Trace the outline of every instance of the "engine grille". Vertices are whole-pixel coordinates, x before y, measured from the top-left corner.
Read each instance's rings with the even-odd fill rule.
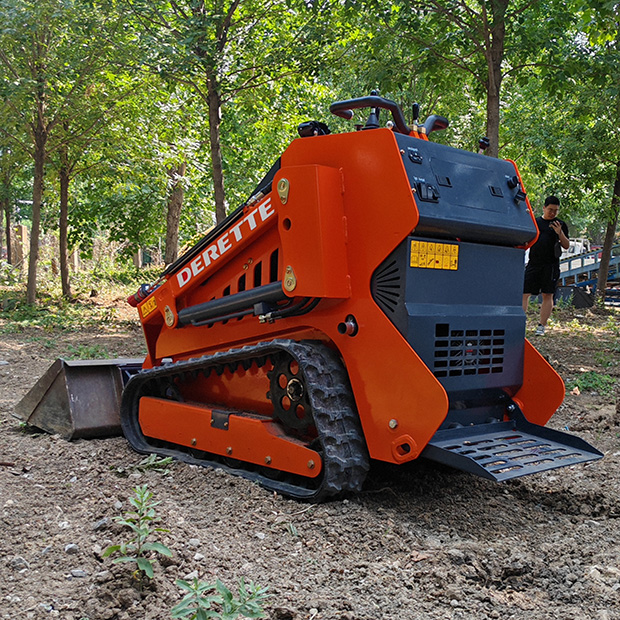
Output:
[[[436,377],[456,377],[466,375],[498,374],[504,372],[505,336],[505,329],[461,329],[445,323],[437,323],[435,330],[433,372]]]

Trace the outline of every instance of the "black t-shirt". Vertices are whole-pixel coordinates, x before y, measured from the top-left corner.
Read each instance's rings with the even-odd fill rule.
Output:
[[[529,257],[529,261],[539,264],[549,264],[558,263],[559,259],[555,254],[555,245],[559,241],[559,237],[549,225],[557,219],[560,223],[564,233],[568,238],[568,228],[565,222],[556,218],[553,220],[547,220],[542,217],[538,217],[536,221],[539,231],[539,236],[535,244],[530,248]]]

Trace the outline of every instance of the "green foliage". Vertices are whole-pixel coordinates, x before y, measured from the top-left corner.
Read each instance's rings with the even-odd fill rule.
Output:
[[[0,285],[5,286],[10,286],[14,285],[18,282],[19,278],[19,274],[15,267],[3,260],[0,260]]]
[[[109,299],[125,299],[131,294],[135,293],[141,284],[157,280],[162,270],[161,266],[148,268],[136,269],[132,263],[115,261],[110,258],[99,258],[94,262],[90,262],[81,270],[73,274],[73,289],[77,297],[70,302],[62,297],[59,280],[47,279],[41,282],[39,300],[36,304],[27,304],[23,287],[18,284],[0,289],[0,319],[5,319],[0,326],[0,333],[18,333],[30,328],[41,329],[46,332],[59,331],[73,331],[83,329],[100,330],[107,327],[114,329],[133,323],[133,314],[129,320],[120,318],[119,308],[114,304],[106,303]],[[77,349],[69,347],[69,355],[73,358],[108,357],[104,349],[87,351],[82,347]],[[102,297],[106,302],[101,304]],[[90,299],[95,294],[94,301]],[[135,322],[138,318],[136,313]]]
[[[191,620],[207,620],[213,618],[221,620],[234,620],[240,617],[245,618],[259,618],[264,617],[262,606],[267,597],[267,588],[262,588],[250,582],[247,586],[243,578],[239,581],[238,598],[218,579],[215,584],[208,584],[195,579],[191,583],[183,580],[177,580],[177,585],[189,593],[171,610],[172,618],[176,619],[183,618]],[[217,606],[219,610],[212,609],[213,604]]]
[[[68,244],[87,254],[101,231],[127,255],[141,247],[161,245],[166,231],[165,211],[172,184],[170,171],[181,163],[188,165],[181,181],[184,191],[179,240],[181,246],[201,237],[214,222],[214,200],[208,102],[219,99],[222,162],[228,210],[243,202],[295,135],[297,123],[314,118],[328,123],[333,131],[350,131],[353,124],[329,115],[330,101],[366,95],[373,89],[400,103],[409,121],[412,102],[420,102],[422,119],[433,112],[449,117],[452,126],[431,139],[474,151],[486,121],[487,58],[497,53],[491,47],[505,25],[505,43],[501,65],[500,154],[518,162],[534,208],[551,192],[562,196],[562,212],[572,231],[597,237],[610,216],[614,168],[618,160],[619,72],[617,4],[592,0],[565,3],[519,0],[471,3],[464,0],[438,0],[432,6],[419,0],[400,0],[390,3],[278,2],[267,5],[256,0],[233,3],[149,0],[122,2],[0,0],[0,113],[0,199],[8,197],[14,223],[32,217],[32,120],[37,118],[36,103],[43,96],[48,126],[45,195],[41,209],[45,229],[57,227],[59,199],[56,194],[60,146],[67,146],[71,173]],[[0,284],[13,284],[15,276],[0,264]],[[85,291],[90,283],[72,274],[72,284]],[[207,84],[215,85],[217,94],[209,93]],[[38,36],[48,44],[34,46]]]
[[[67,353],[65,357],[72,360],[77,359],[105,359],[111,357],[106,348],[96,344],[86,345],[82,344],[75,346],[68,344],[67,347]]]
[[[570,299],[560,298],[555,303],[555,309],[559,311],[570,311],[574,309],[574,307],[571,300]]]
[[[595,354],[595,359],[597,363],[606,368],[610,368],[617,367],[620,363],[620,347],[616,346],[617,347],[612,347],[610,351],[597,351]]]
[[[91,268],[75,273],[74,278],[76,290],[88,293],[93,289],[98,290],[105,290],[118,287],[125,287],[133,293],[142,283],[155,281],[159,276],[162,270],[160,266],[137,269],[132,263],[126,261],[121,263],[111,260],[99,259]]]
[[[0,331],[6,333],[18,333],[29,328],[40,328],[47,332],[67,330],[68,331],[89,328],[97,329],[105,325],[118,327],[118,319],[114,308],[96,307],[89,307],[87,311],[81,304],[72,304],[58,297],[42,296],[37,304],[27,304],[22,292],[19,297],[7,296],[11,303],[1,305],[6,308],[1,312],[0,316],[6,320]],[[79,351],[73,353],[79,358]]]
[[[609,396],[613,393],[616,382],[615,378],[607,374],[601,374],[595,371],[587,371],[578,376],[569,383],[571,389],[577,387],[580,391],[595,392],[603,396]]]
[[[511,126],[512,140],[511,157],[518,160],[533,204],[540,204],[545,195],[556,194],[562,197],[562,217],[570,222],[573,237],[584,233],[600,242],[607,223],[612,222],[615,215],[612,200],[620,151],[618,132],[620,125],[620,109],[618,102],[620,63],[617,6],[586,0],[575,3],[572,10],[562,9],[569,22],[565,23],[565,33],[552,40],[554,62],[542,55],[538,64],[531,67],[529,82],[518,85],[510,95],[506,113]]]
[[[613,314],[608,317],[607,322],[605,326],[606,331],[610,331],[614,336],[620,336],[620,320],[619,322],[620,317]],[[620,343],[617,343],[615,350],[620,353]]]
[[[136,465],[135,469],[142,472],[152,470],[165,475],[169,473],[169,469],[168,467],[173,461],[172,457],[166,457],[160,458],[155,454],[150,454]]]
[[[171,550],[162,543],[147,541],[155,532],[167,532],[168,530],[152,526],[162,519],[155,514],[155,507],[160,503],[152,501],[153,495],[147,488],[147,484],[134,489],[135,496],[129,500],[135,510],[129,511],[122,517],[114,517],[118,523],[129,528],[134,535],[129,541],[107,547],[103,553],[103,557],[120,554],[113,562],[118,563],[135,563],[137,567],[134,573],[141,582],[143,576],[153,578],[154,574],[153,565],[150,558],[154,555],[159,554],[169,557],[173,556]]]
[[[580,322],[578,318],[574,317],[567,324],[569,331],[574,333],[585,332],[591,331],[592,327],[584,323]]]

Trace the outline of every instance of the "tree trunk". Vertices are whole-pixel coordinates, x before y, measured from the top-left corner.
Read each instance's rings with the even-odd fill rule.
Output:
[[[168,174],[171,180],[171,191],[168,198],[166,238],[165,249],[165,264],[169,264],[175,261],[178,256],[178,239],[180,216],[183,204],[184,196],[184,188],[182,183],[182,179],[185,175],[186,169],[186,162],[182,163],[169,169]]]
[[[60,151],[60,168],[59,172],[60,188],[60,204],[59,237],[60,271],[63,296],[68,299],[72,299],[72,295],[70,287],[68,257],[68,196],[70,177],[67,147],[63,146]]]
[[[214,75],[210,75],[207,80],[209,116],[209,132],[213,182],[216,211],[216,223],[222,222],[226,215],[226,210],[224,184],[223,177],[223,166],[221,150],[221,137],[220,133],[221,117],[221,97],[218,89],[218,85]]]
[[[12,265],[12,250],[11,227],[11,217],[10,202],[8,197],[4,206],[5,220],[6,242],[7,258],[7,262]]]
[[[620,211],[620,160],[616,165],[616,175],[611,205],[611,214],[607,224],[606,232],[598,272],[596,295],[598,300],[603,303],[605,298],[608,274],[612,248]]]
[[[27,303],[32,304],[36,302],[37,288],[37,270],[39,247],[41,212],[44,178],[44,167],[46,152],[47,132],[43,124],[42,112],[39,112],[38,119],[34,139],[35,144],[34,161],[33,196],[32,209],[32,224],[30,244],[27,290]]]
[[[489,139],[489,146],[486,152],[488,156],[499,157],[499,135],[502,74],[502,63],[504,55],[505,37],[505,15],[509,0],[491,0],[491,23],[486,25],[487,39],[485,53],[488,69],[487,78],[486,134]]]
[[[10,255],[10,228],[9,205],[10,203],[8,189],[8,184],[5,180],[5,192],[0,193],[0,220],[3,219],[3,215],[7,216],[6,226],[0,225],[0,259],[2,258],[3,250],[3,239],[6,232],[7,243],[6,241],[7,258],[7,262],[11,264]]]
[[[5,212],[8,208],[8,193],[6,198],[3,192],[0,191],[0,219]],[[3,246],[4,230],[0,225],[0,260],[2,259],[3,251]]]

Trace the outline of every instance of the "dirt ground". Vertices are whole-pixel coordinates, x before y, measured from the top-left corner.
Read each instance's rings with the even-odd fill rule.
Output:
[[[321,505],[307,505],[277,496],[250,482],[219,471],[174,462],[167,473],[136,469],[143,457],[133,452],[123,438],[67,442],[57,436],[25,431],[11,414],[14,406],[56,357],[95,347],[111,356],[135,357],[144,353],[140,329],[123,322],[122,328],[66,332],[33,329],[11,330],[0,312],[0,349],[0,616],[1,620],[59,618],[66,620],[149,620],[170,618],[170,609],[182,598],[174,580],[195,577],[212,584],[217,578],[233,589],[242,576],[270,589],[265,615],[273,620],[484,619],[620,619],[620,425],[615,394],[571,393],[549,425],[579,435],[605,453],[603,460],[497,484],[421,461],[399,468],[374,464],[362,494]],[[619,377],[620,344],[618,316],[573,312],[535,342],[568,383],[588,369]],[[105,547],[128,539],[128,534],[112,519],[128,510],[134,487],[145,484],[154,493],[161,526],[169,530],[158,538],[174,552],[172,558],[155,563],[155,579],[140,592],[132,580],[130,567],[101,556]]]

